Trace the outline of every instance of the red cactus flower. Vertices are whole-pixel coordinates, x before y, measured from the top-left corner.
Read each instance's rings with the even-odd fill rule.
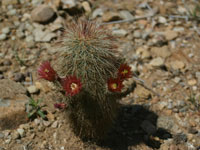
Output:
[[[70,95],[73,96],[79,93],[82,87],[82,85],[80,81],[80,79],[79,79],[75,76],[69,76],[62,80],[62,85],[65,91],[66,91],[66,95]]]
[[[123,80],[124,79],[131,78],[132,72],[131,71],[131,67],[126,64],[121,64],[119,69],[118,72],[118,77]]]
[[[49,81],[55,81],[57,78],[58,77],[57,74],[54,69],[53,69],[48,61],[46,61],[42,63],[38,69],[38,74],[40,77],[41,78],[45,79]]]
[[[118,78],[112,79],[114,78],[110,78],[108,81],[108,89],[113,92],[121,92],[121,90],[123,87],[122,81]]]
[[[66,108],[66,104],[64,103],[55,103],[54,106],[55,108],[62,109]]]

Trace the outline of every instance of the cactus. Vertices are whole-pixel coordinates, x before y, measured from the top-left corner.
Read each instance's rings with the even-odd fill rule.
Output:
[[[85,21],[79,21],[76,23],[74,22],[69,25],[65,31],[64,35],[60,41],[59,51],[60,53],[58,58],[55,62],[55,68],[56,72],[53,76],[60,84],[66,92],[66,101],[68,117],[72,128],[76,135],[84,139],[94,139],[98,140],[103,138],[112,125],[116,117],[119,106],[117,100],[131,92],[134,88],[130,88],[126,91],[122,93],[123,83],[124,80],[131,77],[131,71],[129,66],[124,63],[124,59],[120,57],[118,52],[115,49],[115,39],[104,27],[100,26],[93,22]],[[47,79],[46,74],[44,74],[49,72],[41,73],[41,69],[39,69],[41,74]]]

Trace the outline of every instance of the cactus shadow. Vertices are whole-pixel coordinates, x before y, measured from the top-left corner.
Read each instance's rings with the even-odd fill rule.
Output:
[[[98,144],[99,146],[108,148],[112,150],[126,150],[131,149],[135,146],[142,143],[154,149],[155,148],[156,149],[160,148],[161,143],[153,138],[151,137],[159,137],[160,139],[164,139],[171,138],[172,136],[169,132],[164,129],[160,128],[157,128],[156,123],[157,125],[157,121],[158,115],[144,107],[145,106],[137,105],[133,105],[131,106],[122,106],[119,115],[113,128],[108,134],[107,138],[105,138],[102,142]],[[154,126],[154,129],[147,127],[150,125],[146,122],[148,122]],[[144,127],[146,125],[147,129],[148,130],[143,129],[146,128]]]

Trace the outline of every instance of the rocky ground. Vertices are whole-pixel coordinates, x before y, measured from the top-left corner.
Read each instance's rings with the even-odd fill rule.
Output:
[[[144,1],[140,0],[112,0],[108,1],[100,0],[12,0],[0,0],[0,37],[0,150],[77,150],[81,149],[90,150],[149,150],[153,149],[168,150],[200,150],[200,49],[200,2],[193,0],[176,0],[170,1],[154,0],[156,1],[148,0]],[[140,78],[149,89],[141,85],[141,81],[137,81],[137,85],[134,91],[126,98],[121,100],[122,107],[118,120],[109,134],[107,139],[101,143],[83,142],[72,133],[63,111],[54,108],[53,104],[62,100],[62,95],[58,93],[53,85],[45,81],[38,80],[37,73],[37,69],[40,63],[45,60],[53,61],[56,57],[57,52],[55,48],[56,42],[63,33],[63,27],[76,18],[83,18],[93,20],[104,25],[111,30],[112,34],[116,36],[119,44],[118,50],[125,56],[137,78]],[[45,110],[47,117],[46,121],[39,117],[33,120],[28,120],[25,105],[29,100],[29,96],[35,99],[43,99],[42,104],[42,110]]]

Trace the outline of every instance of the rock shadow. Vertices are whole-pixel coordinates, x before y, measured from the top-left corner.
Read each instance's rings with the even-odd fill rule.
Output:
[[[154,139],[154,137],[159,137],[160,139],[164,139],[171,138],[172,136],[169,132],[164,129],[156,127],[158,115],[144,107],[145,106],[137,105],[133,105],[131,106],[122,106],[119,115],[113,128],[108,134],[107,138],[106,138],[100,143],[96,144],[100,146],[108,148],[112,150],[124,150],[133,149],[130,147],[133,147],[141,143],[143,143],[150,147],[154,149],[159,149],[161,144],[160,142]]]

